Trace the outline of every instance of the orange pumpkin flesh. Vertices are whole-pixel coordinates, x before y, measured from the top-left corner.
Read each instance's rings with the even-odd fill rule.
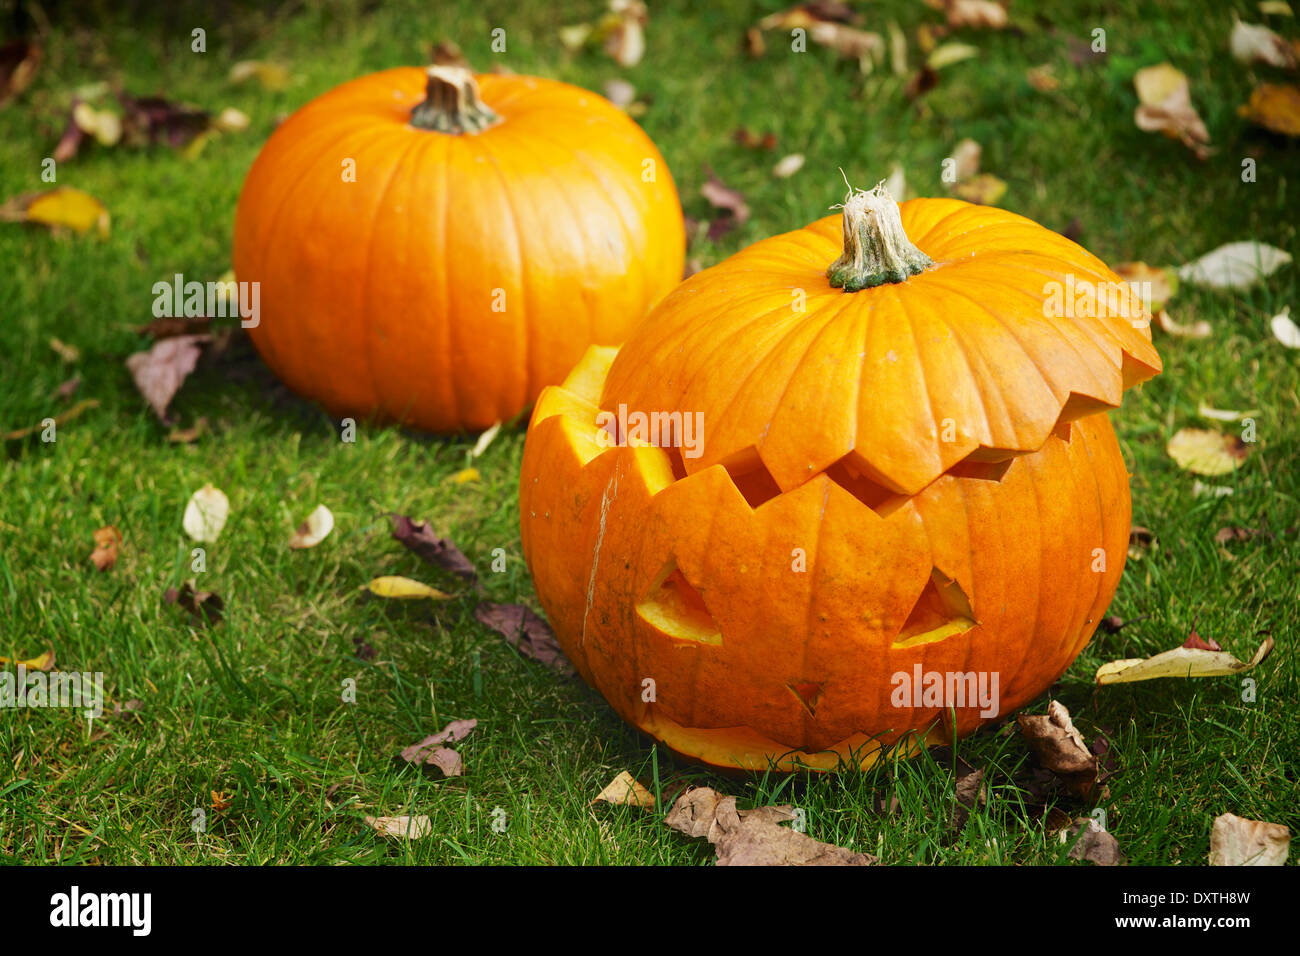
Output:
[[[544,390],[532,415],[521,475],[521,536],[537,594],[567,655],[623,718],[683,754],[726,768],[866,766],[892,742],[962,735],[1039,697],[1084,648],[1113,595],[1124,565],[1130,521],[1127,472],[1104,409],[1118,405],[1124,388],[1160,370],[1145,324],[1100,308],[1101,317],[1053,318],[1043,315],[1046,282],[1113,282],[1127,315],[1148,315],[1104,264],[1071,242],[1011,213],[949,200],[915,200],[901,206],[901,227],[932,262],[910,278],[850,292],[832,286],[824,273],[841,250],[841,220],[835,216],[755,245],[686,281],[661,303],[621,349],[591,348],[563,386]],[[895,704],[896,674],[920,672],[997,674],[997,714],[977,708]],[[609,421],[621,404],[635,412],[700,412],[705,436],[699,457],[610,434]]]
[[[566,84],[524,76],[480,75],[444,68],[437,83],[422,70],[405,67],[362,77],[320,96],[289,117],[272,135],[248,174],[237,209],[233,259],[239,280],[260,282],[260,324],[248,332],[268,366],[294,391],[323,403],[334,415],[373,415],[437,432],[483,428],[521,412],[546,385],[559,383],[589,345],[617,343],[682,276],[685,228],[675,187],[662,157],[639,127],[602,97]]]

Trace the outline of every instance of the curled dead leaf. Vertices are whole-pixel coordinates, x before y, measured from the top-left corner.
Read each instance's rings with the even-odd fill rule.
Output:
[[[566,675],[574,675],[575,669],[560,647],[550,626],[530,609],[519,604],[500,604],[484,601],[475,608],[475,616],[478,621],[503,636],[509,644],[525,656],[551,667]]]
[[[1096,788],[1098,769],[1097,759],[1073,724],[1068,710],[1058,701],[1051,701],[1046,715],[1019,715],[1017,719],[1021,732],[1040,765],[1058,777],[1069,793],[1086,799]]]
[[[1134,77],[1134,85],[1140,101],[1134,116],[1137,127],[1146,132],[1157,131],[1184,144],[1200,159],[1208,158],[1209,132],[1191,102],[1187,76],[1167,62],[1139,70]]]
[[[185,508],[182,524],[185,531],[192,539],[201,543],[211,543],[216,541],[229,515],[230,505],[226,494],[207,482],[203,487],[193,493]]]
[[[1239,115],[1273,132],[1292,137],[1300,136],[1300,88],[1294,85],[1281,85],[1264,83],[1253,90],[1248,102],[1237,110]]]
[[[165,603],[175,604],[188,612],[192,619],[194,625],[214,625],[221,622],[224,611],[224,600],[215,592],[196,590],[195,582],[191,580],[183,584],[181,588],[168,588],[164,594]]]
[[[288,546],[292,549],[305,549],[313,547],[320,543],[332,530],[334,526],[334,521],[332,513],[325,505],[321,504],[301,523],[289,540]]]
[[[645,809],[654,809],[656,804],[654,795],[628,772],[624,769],[590,802],[595,803],[602,802],[622,806],[633,806]]]
[[[93,535],[94,547],[90,559],[97,569],[102,572],[110,569],[116,564],[118,557],[118,547],[123,539],[120,531],[113,524],[96,530]]]
[[[147,350],[129,355],[125,363],[140,393],[146,400],[160,421],[169,423],[168,408],[174,396],[197,365],[203,346],[212,341],[212,336],[204,334],[176,336],[159,340]]]
[[[1239,817],[1229,812],[1214,818],[1210,841],[1209,866],[1285,866],[1289,853],[1289,829],[1283,825]]]

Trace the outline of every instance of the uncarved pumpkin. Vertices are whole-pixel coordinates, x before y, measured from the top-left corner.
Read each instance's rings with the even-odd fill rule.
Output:
[[[461,68],[394,69],[353,80],[313,100],[288,118],[269,139],[247,175],[237,210],[233,258],[238,280],[260,282],[260,323],[248,333],[267,364],[292,390],[323,403],[334,415],[378,416],[438,432],[483,428],[519,413],[546,385],[559,383],[590,344],[616,344],[682,276],[684,256],[684,222],[672,178],[659,152],[636,124],[602,97],[567,84],[525,76],[473,75]]]
[[[621,349],[592,348],[563,385],[543,391],[532,416],[521,476],[521,532],[536,591],[566,654],[623,718],[684,754],[728,768],[864,766],[890,743],[911,747],[968,733],[1040,696],[1084,648],[1115,592],[1125,560],[1130,523],[1128,472],[1104,410],[1119,405],[1123,390],[1160,370],[1141,301],[1106,265],[1071,241],[1015,214],[947,199],[919,199],[899,206],[880,190],[853,195],[842,214],[756,244],[684,282],[655,309]],[[955,675],[998,676],[996,708],[929,696],[933,673],[955,691]],[[698,414],[704,441],[692,448],[675,435],[648,436],[635,414]],[[1059,316],[1052,296],[1087,283],[1108,291],[1092,303],[1072,298]]]

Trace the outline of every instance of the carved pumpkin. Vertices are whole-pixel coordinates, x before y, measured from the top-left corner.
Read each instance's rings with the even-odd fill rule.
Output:
[[[236,214],[233,259],[239,280],[260,282],[260,323],[248,332],[266,363],[292,390],[323,403],[334,415],[377,416],[438,432],[483,428],[521,412],[546,385],[559,383],[589,345],[619,343],[652,305],[682,278],[685,226],[672,178],[658,151],[635,123],[600,96],[566,84],[527,76],[473,75],[461,68],[395,69],[359,78],[320,96],[289,117],[270,138],[247,175]]]
[[[851,196],[842,214],[756,244],[684,282],[650,314],[621,349],[592,348],[562,386],[545,389],[532,415],[521,475],[521,536],[537,594],[567,655],[623,718],[683,754],[729,768],[866,766],[889,743],[909,748],[967,733],[1041,695],[1084,648],[1114,594],[1125,560],[1131,516],[1126,467],[1104,410],[1118,406],[1124,389],[1159,372],[1144,306],[1118,276],[1078,245],[1013,213],[940,198],[897,204],[880,187]],[[669,428],[676,414],[696,433]]]

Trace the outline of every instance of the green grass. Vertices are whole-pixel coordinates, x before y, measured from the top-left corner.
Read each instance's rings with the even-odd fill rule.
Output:
[[[479,462],[482,483],[452,484],[473,439],[437,439],[365,425],[349,445],[324,413],[284,393],[242,343],[191,378],[172,405],[184,425],[205,415],[214,429],[194,445],[174,445],[135,392],[121,360],[147,343],[130,328],[149,320],[153,283],[174,273],[213,280],[228,268],[232,215],[244,173],[278,117],[357,73],[426,60],[430,43],[453,38],[481,69],[494,62],[597,89],[623,75],[653,102],[641,122],[669,161],[688,216],[709,218],[699,191],[708,167],[747,196],[754,218],[721,241],[691,250],[707,266],[757,238],[805,225],[842,197],[839,171],[865,186],[903,164],[913,194],[939,194],[940,161],[966,135],[984,144],[983,167],[1009,182],[1002,205],[1060,230],[1077,218],[1082,243],[1107,261],[1185,262],[1225,241],[1254,238],[1298,254],[1298,146],[1250,127],[1234,111],[1266,71],[1242,67],[1225,55],[1233,10],[1256,22],[1255,4],[1091,4],[1013,5],[1020,33],[966,33],[981,54],[944,70],[939,87],[913,105],[888,69],[867,77],[821,48],[796,56],[772,36],[763,61],[742,55],[742,31],[777,3],[653,4],[645,61],[623,71],[598,52],[564,53],[555,24],[594,18],[601,5],[585,2],[559,16],[538,4],[300,4],[224,17],[182,10],[50,27],[37,83],[0,114],[0,175],[4,196],[41,188],[40,163],[58,139],[74,87],[114,77],[135,94],[159,92],[215,110],[235,105],[253,119],[249,131],[216,139],[193,161],[168,150],[89,149],[60,168],[58,181],[100,196],[114,216],[108,240],[57,238],[22,226],[0,226],[0,429],[32,425],[61,408],[52,391],[75,373],[99,407],[59,429],[57,443],[7,442],[0,466],[0,655],[32,656],[53,646],[61,668],[102,672],[112,701],[141,700],[139,712],[92,723],[57,710],[0,713],[0,861],[111,863],[704,863],[711,849],[667,830],[654,815],[588,804],[622,768],[659,787],[684,778],[727,789],[748,805],[790,800],[806,810],[810,834],[900,863],[1056,863],[1065,853],[1012,783],[1029,761],[1019,736],[990,732],[958,743],[959,754],[988,773],[992,799],[957,830],[948,826],[952,776],[930,756],[840,777],[718,777],[676,759],[624,725],[594,691],[523,659],[473,619],[476,594],[432,572],[388,536],[387,511],[428,518],[486,571],[495,547],[508,552],[508,571],[482,576],[489,600],[535,602],[518,545],[516,486],[523,431],[504,432]],[[1300,302],[1294,265],[1244,294],[1183,289],[1173,303],[1178,320],[1209,319],[1216,332],[1204,341],[1157,339],[1166,370],[1112,415],[1133,475],[1134,521],[1155,531],[1159,547],[1129,565],[1110,613],[1145,620],[1095,640],[1054,689],[1089,739],[1105,730],[1121,772],[1109,781],[1108,824],[1134,864],[1203,863],[1212,817],[1224,811],[1299,827],[1296,525],[1300,525],[1297,356],[1270,339],[1268,317]],[[1238,680],[1162,681],[1095,689],[1090,675],[1101,662],[1173,648],[1194,628],[1244,657],[1269,630],[1278,649],[1256,672],[1258,699],[1245,704]],[[1226,498],[1198,497],[1163,449],[1201,404],[1258,410],[1259,443]],[[1200,164],[1179,144],[1134,128],[1132,72],[1167,58],[1186,72],[1217,152]],[[225,624],[197,630],[161,594],[192,575],[180,518],[189,494],[208,481],[227,491],[233,512],[199,582],[227,599]],[[468,775],[442,782],[394,761],[397,751],[458,717],[480,720],[462,744]],[[406,574],[458,591],[443,604],[363,601],[357,587],[381,573]],[[282,93],[226,83],[230,63],[251,57],[285,61],[296,81]],[[362,815],[428,813],[435,835],[409,844],[372,835]],[[295,525],[322,501],[335,512],[337,529],[318,549],[291,553],[284,544]],[[919,3],[871,4],[870,29],[899,23],[916,62],[915,26],[939,17]],[[112,522],[126,535],[118,567],[101,575],[88,564],[93,529]],[[1067,39],[1106,28],[1109,54],[1081,68],[1070,63]],[[776,153],[753,153],[730,140],[738,125],[779,135]],[[1034,92],[1025,69],[1055,63],[1059,92]],[[771,163],[798,150],[808,163],[791,181],[771,178]],[[1213,537],[1227,524],[1271,532],[1224,548]],[[82,350],[73,367],[48,346],[53,336]],[[190,53],[190,29],[208,28],[207,54]],[[489,29],[507,28],[507,53],[489,52]],[[1258,159],[1258,183],[1241,183],[1242,157]],[[207,833],[191,832],[192,811],[208,807]],[[357,704],[339,702],[346,678],[357,680]],[[210,809],[212,790],[232,795],[229,810]],[[507,811],[507,832],[492,832],[495,807]],[[358,638],[378,653],[362,661]]]

